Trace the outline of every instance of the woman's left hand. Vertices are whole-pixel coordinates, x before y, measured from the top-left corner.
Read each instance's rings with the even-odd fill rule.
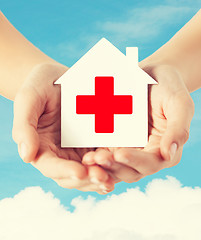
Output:
[[[85,154],[83,158],[83,163],[87,165],[92,165],[97,164],[105,168],[116,181],[124,181],[130,183],[135,182],[148,175],[154,174],[162,169],[174,166],[180,162],[184,145],[188,139],[189,135],[190,124],[194,113],[194,104],[186,87],[179,73],[172,66],[155,64],[155,65],[148,64],[145,59],[139,66],[156,80],[158,84],[149,86],[149,118],[148,122],[149,126],[149,135],[148,144],[143,148],[100,148],[95,151],[97,152],[92,151]]]

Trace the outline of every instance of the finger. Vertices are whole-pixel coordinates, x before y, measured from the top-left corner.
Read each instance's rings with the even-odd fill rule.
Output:
[[[104,170],[97,166],[93,166],[88,169],[80,163],[76,161],[72,160],[68,160],[57,157],[55,153],[48,151],[44,150],[39,151],[38,156],[35,161],[32,162],[32,165],[35,167],[45,176],[53,179],[59,186],[71,189],[75,188],[79,190],[91,191],[95,191],[101,194],[105,194],[104,191],[107,192],[114,190],[114,181],[110,177]],[[96,177],[98,184],[94,181],[94,177]]]
[[[123,165],[120,163],[114,161],[113,153],[112,153],[109,151],[104,149],[100,149],[102,150],[97,151],[94,156],[94,161],[98,164],[109,170],[112,174],[112,176],[116,176],[115,177],[114,179],[118,179],[125,182],[130,183],[138,181],[142,178],[141,174],[134,169],[130,167]]]
[[[82,163],[86,165],[94,165],[95,163],[94,158],[95,152],[94,151],[90,151],[84,155],[83,158]]]
[[[165,160],[173,160],[178,149],[184,145],[188,139],[189,137],[189,133],[190,125],[194,112],[194,105],[190,95],[189,95],[185,93],[181,93],[176,96],[176,97],[169,101],[168,105],[165,109],[164,113],[166,118],[167,118],[167,128],[163,136],[162,137],[160,145],[161,150],[161,154]]]
[[[91,152],[92,150],[92,152],[96,150],[96,148],[73,148],[74,152],[76,152],[82,159],[84,155],[90,151]]]
[[[53,179],[58,185],[64,188],[72,189],[74,188],[81,191],[88,192],[96,192],[100,194],[106,194],[114,190],[114,181],[110,178],[103,184],[95,184],[90,181],[89,178],[83,179],[84,180],[74,179],[65,178],[63,179]]]
[[[70,189],[76,189],[81,191],[88,192],[86,191],[93,192],[91,191],[101,193],[102,191],[98,186],[90,182],[89,179],[83,180],[82,181],[78,179],[73,179],[66,178],[62,179],[53,179],[60,187]]]
[[[97,163],[94,161],[94,157],[97,152],[99,152],[99,151],[104,153],[104,152],[108,153],[112,152],[107,149],[109,148],[96,148],[98,149],[93,149],[93,151],[90,151],[86,153],[83,157],[82,163],[86,165],[93,165]]]
[[[104,195],[109,193],[113,191],[114,189],[114,185],[111,185],[105,184],[103,188],[102,184],[101,187],[97,185],[94,184],[92,185],[81,187],[80,186],[79,190],[87,192],[89,191],[96,192],[99,194]]]
[[[89,190],[90,189],[92,189],[92,185],[94,185],[90,183],[88,179],[84,180],[80,180],[75,178],[71,178],[70,177],[66,178],[53,178],[53,179],[60,187],[70,189],[75,189],[79,190],[87,185],[88,185]]]
[[[88,175],[91,182],[92,183],[98,187],[98,192],[101,193],[99,192],[107,193],[113,190],[114,188],[115,181],[112,178],[105,170],[98,166],[89,166],[88,169]]]
[[[81,164],[81,163],[77,161],[60,158],[53,152],[52,152],[45,149],[44,150],[40,150],[35,160],[30,163],[36,168],[45,176],[54,179],[64,179],[64,178],[76,180],[83,180],[87,178],[87,171],[86,167]]]
[[[106,149],[101,149],[99,150],[95,152],[94,151],[93,157],[93,161],[94,159],[95,163],[108,167],[110,167],[114,161],[113,157],[113,153],[109,151]]]
[[[166,167],[167,167],[167,163],[161,159],[161,157],[154,153],[136,150],[132,148],[124,148],[117,150],[114,154],[114,160],[118,162],[132,168],[137,171],[140,175],[139,178],[141,178],[155,173]]]
[[[43,107],[38,96],[37,95],[33,90],[25,89],[19,92],[15,99],[14,106],[14,110],[13,133],[13,137],[14,141],[18,144],[19,153],[21,157],[25,162],[29,162],[33,160],[35,157],[38,151],[39,145],[39,137],[37,131],[36,132],[38,120],[42,112]]]
[[[119,180],[123,181],[127,183],[131,183],[139,181],[142,177],[143,179],[143,175],[135,169],[134,169],[131,167],[121,163],[115,161],[108,169],[111,173],[111,175],[114,179],[115,181],[119,181]]]
[[[107,156],[106,155],[109,151],[107,149],[105,150],[106,154],[103,154],[103,155],[99,153],[98,155],[102,155],[102,158],[101,158],[96,161],[94,158],[95,154],[96,156],[98,152],[103,152],[102,149],[104,148],[99,148],[95,151],[97,152],[92,151],[85,154],[83,158],[82,162],[84,165],[91,166],[97,164],[101,165],[104,168],[110,170],[109,165],[111,165],[111,163],[110,162],[105,164]],[[119,178],[115,176],[115,172],[114,175],[111,171],[107,171],[112,178],[113,178],[116,183],[120,181],[120,179]],[[110,152],[109,155],[110,157]],[[114,161],[113,158],[112,160]]]
[[[79,190],[84,191],[94,191],[100,194],[106,194],[113,191],[114,189],[115,183],[114,181],[110,176],[107,181],[103,183],[97,184],[93,184],[89,186],[87,186],[87,185],[80,188]]]
[[[107,181],[109,177],[109,175],[104,169],[99,166],[89,166],[88,169],[88,175],[90,179],[91,182],[95,184],[99,184],[103,183]]]

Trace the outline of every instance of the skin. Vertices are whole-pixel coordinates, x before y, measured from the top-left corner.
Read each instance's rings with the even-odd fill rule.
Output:
[[[66,71],[66,67],[49,64],[40,65],[35,67],[28,76],[15,97],[14,108],[13,138],[18,145],[19,152],[21,157],[25,162],[29,162],[43,174],[43,175],[52,179],[60,186],[66,188],[75,188],[82,191],[95,191],[102,195],[114,189],[114,181],[110,175],[99,166],[84,166],[81,162],[84,154],[93,149],[82,148],[78,149],[68,148],[61,149],[60,145],[61,127],[61,113],[61,107],[60,86],[52,84]]]
[[[194,111],[194,107],[193,102],[185,85],[181,77],[175,69],[167,65],[160,66],[156,67],[144,65],[144,69],[147,72],[158,81],[158,85],[150,86],[149,91],[149,138],[148,143],[145,148],[138,149],[134,148],[107,148],[86,153],[83,159],[83,163],[89,166],[93,166],[97,164],[109,170],[117,181],[124,181],[129,183],[138,181],[142,178],[148,175],[154,174],[162,169],[174,166],[179,163],[182,155],[183,146],[188,139],[189,133],[190,123],[192,119]]]
[[[0,13],[0,83],[0,94],[5,97],[14,101],[13,138],[17,144],[20,156],[25,162],[29,162],[37,168],[42,174],[55,180],[60,186],[68,188],[76,188],[83,191],[95,191],[100,194],[104,194],[114,189],[114,181],[107,172],[98,166],[88,167],[81,164],[83,154],[92,149],[60,149],[60,90],[59,86],[54,86],[53,82],[57,80],[62,74],[68,70],[68,67],[64,66],[47,56],[27,40],[22,34],[17,31],[1,12]]]
[[[183,144],[187,141],[189,135],[190,123],[192,119],[194,111],[194,105],[189,93],[201,87],[201,72],[200,68],[201,60],[201,30],[200,26],[201,18],[201,9],[173,38],[153,54],[141,62],[139,66],[156,80],[159,84],[149,88],[150,97],[149,106],[149,140],[147,146],[142,149],[129,148],[113,149],[103,149],[100,153],[98,150],[96,153],[90,152],[85,155],[82,162],[87,165],[92,165],[97,164],[106,168],[111,171],[113,175],[116,179],[123,180],[127,182],[134,182],[146,176],[154,173],[164,168],[173,166],[179,163],[182,155]],[[128,171],[128,166],[132,168],[134,172]],[[116,162],[120,163],[117,166]]]
[[[200,72],[201,72],[200,68],[201,58],[201,30],[200,26],[201,18],[201,9],[176,35],[169,41],[159,49],[153,54],[145,60],[143,61],[142,66],[147,65],[152,65],[153,68],[161,65],[169,65],[177,70],[189,91],[192,92],[200,88],[201,88],[201,76]]]
[[[0,10],[0,67],[1,65],[0,72],[0,94],[5,97],[13,101],[16,95],[16,94],[25,80],[32,70],[34,66],[41,64],[48,63],[59,65],[61,65],[43,53],[31,43],[19,32],[12,25],[6,18]]]
[[[59,86],[53,86],[53,82],[61,76],[67,69],[66,67],[61,65],[42,53],[31,44],[18,32],[11,27],[7,20],[3,21],[5,25],[0,27],[0,32],[10,27],[9,34],[12,32],[19,45],[7,45],[6,35],[3,31],[5,38],[3,42],[0,39],[0,49],[7,47],[3,56],[6,58],[6,52],[10,47],[14,48],[12,52],[16,54],[10,64],[9,59],[0,62],[4,68],[0,70],[0,79],[4,79],[1,84],[1,94],[11,99],[15,97],[14,114],[13,137],[18,145],[20,155],[25,162],[30,162],[40,171],[46,176],[51,178],[57,182],[60,186],[67,188],[76,188],[83,191],[95,191],[102,194],[113,190],[115,183],[120,181],[131,182],[137,181],[143,177],[154,173],[164,168],[174,166],[180,161],[184,144],[188,139],[190,124],[194,111],[194,106],[191,98],[188,92],[194,90],[200,87],[197,78],[200,74],[198,61],[195,63],[193,74],[188,66],[193,64],[186,59],[194,59],[194,55],[196,51],[190,51],[195,36],[188,40],[178,54],[174,55],[175,49],[175,44],[179,44],[183,40],[183,36],[192,28],[200,23],[200,13],[197,13],[199,17],[197,21],[191,20],[194,24],[188,25],[181,30],[180,41],[176,36],[166,45],[170,48],[164,46],[151,56],[140,63],[140,67],[153,77],[160,84],[149,87],[149,141],[146,147],[142,149],[130,148],[66,149],[60,149],[60,90]],[[19,49],[20,45],[22,51],[24,46],[28,48],[24,52],[26,57],[21,56],[21,61],[17,61],[18,52],[15,48]],[[193,54],[185,59],[182,53],[185,48],[189,48],[188,54]],[[199,53],[195,58],[200,59]],[[6,78],[7,84],[3,86]],[[195,76],[190,79],[191,74]],[[12,80],[15,75],[15,82]],[[201,35],[197,34],[196,38]],[[178,45],[176,49],[180,49]]]

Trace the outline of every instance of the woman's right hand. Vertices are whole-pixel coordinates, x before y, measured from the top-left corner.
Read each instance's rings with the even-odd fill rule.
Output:
[[[61,148],[60,145],[61,131],[60,124],[61,120],[60,111],[61,107],[60,90],[60,86],[53,84],[68,68],[64,66],[55,64],[42,64],[36,66],[31,72],[17,94],[14,103],[13,138],[18,145],[19,154],[25,162],[29,162],[40,171],[43,175],[52,179],[62,187],[67,188],[75,188],[82,191],[95,191],[101,194],[108,193],[114,189],[114,181],[108,173],[99,166],[83,166],[82,161],[83,155],[89,151],[93,151],[95,149],[87,148]]]

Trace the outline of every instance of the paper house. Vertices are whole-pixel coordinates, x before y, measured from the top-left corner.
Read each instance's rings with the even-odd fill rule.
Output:
[[[80,59],[63,75],[54,84],[61,84],[61,147],[143,147],[147,144],[148,138],[148,84],[156,84],[156,81],[141,69],[138,65],[138,47],[130,47],[126,48],[126,56],[107,40],[103,38],[94,46]]]

